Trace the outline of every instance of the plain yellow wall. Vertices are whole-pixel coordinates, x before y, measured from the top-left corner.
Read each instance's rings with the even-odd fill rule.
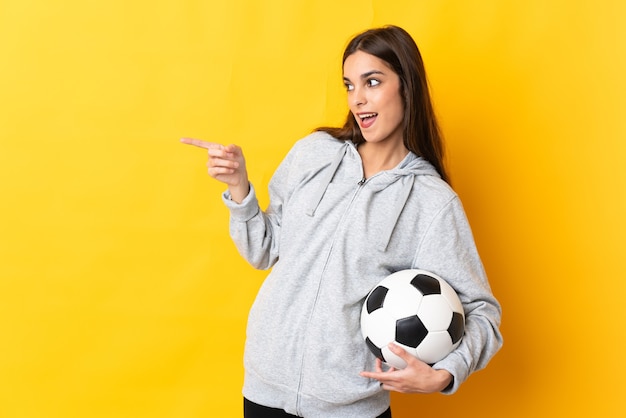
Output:
[[[393,395],[394,417],[410,417],[431,412],[446,416],[484,417],[625,416],[626,408],[621,389],[624,374],[626,270],[626,144],[626,7],[621,0],[431,1],[191,1],[89,1],[1,0],[0,11],[0,417],[23,418],[179,418],[241,416],[242,352],[247,311],[266,272],[253,271],[237,254],[227,235],[227,213],[218,197],[223,187],[207,178],[203,151],[180,145],[177,138],[187,136],[243,145],[263,204],[268,203],[265,188],[274,169],[293,142],[317,126],[340,123],[346,111],[339,59],[348,37],[366,28],[391,23],[406,27],[421,47],[448,147],[448,158],[454,185],[463,200],[493,288],[502,303],[505,346],[487,369],[472,376],[454,397]]]

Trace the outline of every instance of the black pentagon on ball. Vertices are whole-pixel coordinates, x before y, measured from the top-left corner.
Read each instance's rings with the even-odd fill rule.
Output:
[[[418,316],[411,316],[409,317],[403,318],[396,321],[396,341],[401,344],[415,348],[422,342],[427,335],[428,331]]]
[[[365,340],[366,344],[372,353],[378,358],[386,362],[386,361],[382,353],[382,350],[371,341],[369,337],[368,336]]]
[[[367,299],[367,311],[369,315],[374,311],[382,307],[386,296],[389,290],[389,289],[383,286],[377,286],[370,294]]]
[[[413,286],[424,295],[441,294],[441,287],[439,281],[435,278],[431,276],[423,274],[418,274],[410,282],[412,286]]]
[[[447,330],[451,337],[453,345],[455,344],[463,337],[464,331],[464,317],[459,313],[453,311],[453,316],[450,324]]]

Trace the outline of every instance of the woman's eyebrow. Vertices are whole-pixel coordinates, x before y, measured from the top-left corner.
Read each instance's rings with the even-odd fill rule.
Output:
[[[384,75],[384,72],[383,72],[379,70],[372,70],[365,73],[361,74],[360,78],[363,79],[365,79],[373,75],[378,74]],[[348,81],[349,83],[350,79],[348,77],[344,76],[343,79],[344,81]]]

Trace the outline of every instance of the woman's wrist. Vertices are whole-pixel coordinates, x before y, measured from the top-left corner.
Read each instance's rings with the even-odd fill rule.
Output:
[[[231,200],[237,203],[241,203],[249,193],[250,189],[250,185],[248,181],[243,182],[243,183],[236,186],[229,186],[229,191]]]
[[[439,383],[439,388],[438,392],[440,392],[448,389],[453,385],[454,379],[451,373],[444,369],[439,369],[441,370],[437,370],[438,378],[440,382]]]

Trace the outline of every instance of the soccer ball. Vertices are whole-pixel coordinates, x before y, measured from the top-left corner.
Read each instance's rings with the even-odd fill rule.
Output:
[[[398,369],[406,367],[406,362],[387,348],[388,344],[394,342],[403,348],[410,354],[431,365],[442,359],[459,345],[464,332],[465,319],[463,307],[454,289],[440,277],[424,270],[410,269],[396,272],[388,276],[372,289],[366,298],[361,313],[361,331],[367,345],[374,355],[389,365]]]

